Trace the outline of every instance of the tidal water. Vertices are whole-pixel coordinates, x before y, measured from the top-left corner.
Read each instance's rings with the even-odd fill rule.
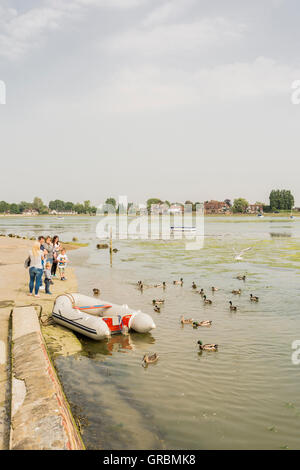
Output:
[[[153,315],[157,328],[150,334],[114,335],[111,339],[97,342],[81,337],[83,352],[73,356],[55,358],[55,364],[74,412],[81,417],[83,438],[90,449],[300,449],[300,366],[292,363],[292,342],[300,339],[300,219],[240,217],[206,217],[204,246],[202,250],[186,251],[184,240],[116,240],[113,245],[120,250],[113,257],[113,268],[109,266],[109,250],[96,250],[95,217],[38,218],[0,218],[0,232],[24,234],[57,234],[66,242],[74,236],[90,245],[68,253],[78,278],[80,292],[91,295],[94,287],[101,288],[101,299],[127,305]],[[212,320],[212,327],[195,329],[190,325],[180,325],[180,315],[199,320]],[[156,364],[142,367],[142,358],[145,352],[156,352],[160,357]],[[218,343],[218,352],[199,352],[197,342],[200,338],[203,343]],[[147,288],[141,293],[135,285],[139,279],[149,286],[166,280],[167,288]],[[193,281],[206,292],[213,305],[204,305],[202,298],[191,287]],[[235,262],[233,249],[239,250],[252,246],[240,262]],[[156,298],[166,299],[160,313],[153,312],[152,301]],[[173,286],[171,282],[181,277],[185,280],[183,286]],[[250,292],[260,297],[258,304],[249,301]],[[236,313],[229,310],[229,300],[239,307]],[[237,274],[247,274],[246,282],[236,280]],[[231,290],[240,288],[242,292],[240,296],[231,295]],[[213,294],[212,285],[220,289]]]

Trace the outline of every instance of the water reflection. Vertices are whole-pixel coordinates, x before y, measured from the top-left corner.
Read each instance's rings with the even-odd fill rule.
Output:
[[[113,335],[109,338],[101,341],[94,341],[87,338],[81,337],[80,340],[82,344],[83,348],[83,354],[93,359],[102,358],[107,355],[111,356],[115,353],[127,353],[131,351],[142,350],[142,351],[147,350],[147,346],[155,343],[155,339],[150,333],[144,334],[131,332],[125,335],[123,334],[117,334]]]

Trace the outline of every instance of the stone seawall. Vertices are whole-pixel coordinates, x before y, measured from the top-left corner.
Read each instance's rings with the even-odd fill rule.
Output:
[[[44,340],[41,333],[39,321],[35,309],[31,307],[21,307],[13,309],[12,318],[12,391],[11,416],[10,449],[53,450],[83,450],[84,446],[53,366],[49,358]]]

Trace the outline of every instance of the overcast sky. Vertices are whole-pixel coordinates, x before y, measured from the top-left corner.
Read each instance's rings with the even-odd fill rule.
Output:
[[[129,201],[143,202],[151,196],[174,201],[218,199],[245,197],[251,202],[267,200],[271,188],[290,188],[300,206],[300,170],[299,145],[300,105],[291,104],[291,83],[300,78],[300,3],[296,0],[27,0],[0,0],[0,79],[6,83],[7,105],[0,105],[0,199],[11,201],[30,200],[37,195],[48,201],[55,198],[76,201],[89,199],[97,205],[109,196],[127,195]]]

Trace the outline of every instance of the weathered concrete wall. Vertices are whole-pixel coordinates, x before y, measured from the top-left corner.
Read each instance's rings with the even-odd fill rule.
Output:
[[[1,308],[0,311],[0,450],[8,449],[9,429],[10,394],[9,359],[9,348],[8,344],[9,326],[9,321],[11,309],[7,308]]]
[[[34,307],[20,307],[13,310],[12,319],[12,388],[10,449],[37,449],[42,450],[51,449],[55,450],[66,449],[85,449],[57,377],[48,355],[41,332],[39,322]]]

